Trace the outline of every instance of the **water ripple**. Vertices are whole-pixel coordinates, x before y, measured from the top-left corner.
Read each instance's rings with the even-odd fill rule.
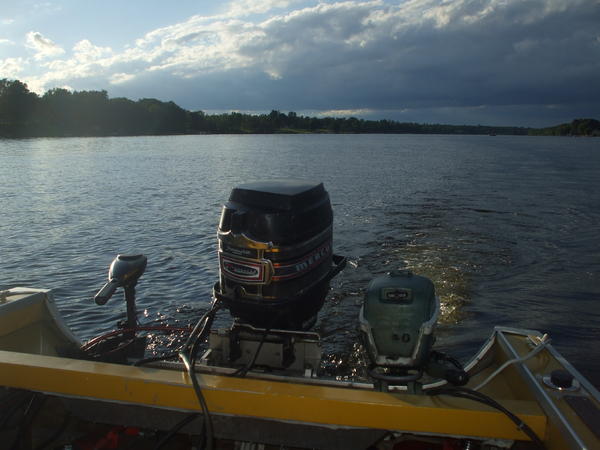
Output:
[[[147,270],[137,287],[141,322],[192,324],[209,304],[212,285],[217,278],[216,231],[221,206],[235,184],[265,177],[302,177],[324,181],[334,208],[334,245],[337,252],[350,257],[348,268],[332,282],[332,291],[315,328],[324,335],[325,368],[338,378],[364,377],[364,359],[358,343],[356,319],[367,284],[375,276],[397,268],[409,268],[432,279],[443,304],[437,345],[461,358],[473,353],[496,325],[522,326],[550,332],[563,353],[599,385],[600,351],[588,344],[598,341],[600,285],[600,243],[597,236],[600,225],[600,156],[592,141],[518,137],[376,135],[372,136],[201,136],[0,140],[0,192],[4,212],[0,218],[2,266],[0,290],[17,285],[54,288],[61,312],[78,335],[85,340],[112,327],[125,316],[125,304],[119,293],[103,308],[94,304],[93,296],[106,279],[109,264],[117,253],[145,253],[149,259]],[[181,338],[152,335],[152,352],[178,344]],[[225,312],[217,317],[217,325],[227,325],[229,318]]]

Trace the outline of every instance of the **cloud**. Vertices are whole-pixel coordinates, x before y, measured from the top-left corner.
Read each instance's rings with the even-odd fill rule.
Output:
[[[35,51],[34,60],[40,60],[61,55],[65,53],[63,49],[50,40],[38,32],[30,31],[26,36],[26,46]]]
[[[89,40],[83,40],[74,45],[73,50],[74,58],[81,62],[86,62],[95,61],[110,55],[113,53],[111,48],[107,47],[101,47],[93,45]]]
[[[331,110],[321,111],[317,113],[319,116],[326,117],[341,117],[364,116],[368,116],[374,113],[375,111],[371,109],[356,109],[354,110],[347,109],[343,110]]]
[[[112,75],[110,79],[110,83],[114,85],[125,83],[134,79],[135,79],[135,75],[131,74],[123,73],[116,73]]]
[[[254,14],[264,14],[274,9],[282,9],[287,8],[296,3],[299,3],[299,0],[238,0],[230,3],[227,11],[225,15],[227,17],[242,17]]]
[[[0,61],[0,73],[2,78],[17,79],[23,72],[27,64],[23,58],[7,58]]]
[[[600,42],[597,25],[600,21],[600,9],[596,0],[408,0],[403,2],[363,1],[300,2],[281,0],[240,0],[229,4],[224,13],[216,16],[192,16],[188,20],[151,31],[120,51],[94,45],[88,40],[79,41],[68,55],[58,46],[38,33],[28,33],[28,46],[36,51],[35,58],[45,72],[33,78],[37,85],[51,87],[55,83],[69,83],[77,88],[98,89],[108,86],[119,95],[169,98],[190,109],[297,110],[333,112],[344,111],[367,117],[379,111],[410,119],[427,112],[436,117],[497,117],[493,111],[518,117],[515,107],[531,113],[537,104],[541,111],[548,111],[547,105],[575,104],[592,111],[600,102]]]
[[[14,42],[8,39],[0,39],[0,45],[14,45]]]

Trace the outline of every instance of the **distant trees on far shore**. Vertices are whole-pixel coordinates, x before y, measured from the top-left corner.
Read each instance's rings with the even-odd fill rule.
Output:
[[[577,119],[569,123],[559,125],[547,128],[535,129],[530,130],[530,134],[539,136],[543,135],[550,136],[591,136],[600,137],[600,121],[593,119]]]
[[[41,97],[29,91],[23,82],[3,79],[0,83],[0,136],[8,137],[65,136],[95,136],[161,134],[181,134],[189,132],[189,121],[192,114],[171,102],[163,102],[153,99],[143,99],[136,102],[125,98],[117,98],[109,99],[106,91],[86,91],[74,92],[60,88],[51,89]]]
[[[60,88],[52,89],[40,96],[30,91],[25,83],[17,80],[1,79],[0,84],[0,137],[16,138],[21,137],[113,136],[141,135],[204,134],[263,133],[404,133],[427,134],[505,134],[516,135],[553,133],[521,127],[504,127],[405,123],[387,120],[366,120],[353,117],[348,118],[328,117],[323,118],[300,116],[294,112],[284,113],[274,110],[267,114],[253,115],[236,112],[208,115],[201,111],[188,111],[171,102],[165,102],[154,99],[142,99],[135,101],[125,98],[109,98],[106,91],[71,91]],[[568,129],[585,134],[594,129],[599,130],[598,121],[586,119],[585,126],[579,124]]]

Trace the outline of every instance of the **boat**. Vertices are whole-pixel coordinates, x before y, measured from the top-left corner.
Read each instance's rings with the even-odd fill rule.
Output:
[[[320,374],[321,347],[319,334],[310,331],[334,276],[342,270],[346,261],[332,252],[331,205],[322,184],[301,181],[277,180],[237,186],[224,207],[218,230],[220,276],[213,289],[213,303],[193,329],[169,327],[158,329],[137,323],[134,290],[147,265],[145,255],[118,255],[110,266],[108,280],[94,299],[102,306],[121,288],[127,304],[127,319],[120,328],[83,343],[69,329],[58,310],[52,290],[17,286],[0,293],[0,435],[7,448],[24,449],[152,448],[427,449],[600,449],[600,393],[553,347],[549,336],[538,331],[496,327],[477,353],[464,365],[435,349],[435,325],[440,307],[432,281],[404,269],[377,276],[368,286],[357,322],[370,363],[368,380],[342,380]],[[146,357],[144,329],[188,335],[185,344],[176,351],[157,357]],[[212,329],[213,317],[219,309],[228,309],[233,318],[230,328]]]

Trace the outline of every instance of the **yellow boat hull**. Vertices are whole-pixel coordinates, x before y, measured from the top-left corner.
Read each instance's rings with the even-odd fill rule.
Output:
[[[361,439],[369,440],[387,433],[512,441],[529,441],[528,436],[501,412],[471,400],[446,396],[410,395],[400,388],[378,393],[371,384],[287,377],[250,373],[245,378],[231,377],[229,370],[198,365],[197,377],[215,424],[215,436],[230,439],[247,440],[265,425],[274,437],[263,437],[267,441],[289,439],[297,445],[302,438],[307,447],[337,448],[340,441],[332,442],[332,436],[349,435],[351,444],[362,445]],[[0,307],[0,386],[42,393],[63,400],[66,408],[89,420],[123,422],[123,408],[131,408],[128,425],[158,427],[170,424],[183,413],[202,412],[187,372],[177,363],[159,363],[153,366],[138,367],[59,357],[57,347],[80,344],[58,316],[50,290],[14,290],[5,295]],[[547,343],[532,358],[507,365],[482,388],[481,392],[493,398],[515,414],[540,436],[548,449],[581,448],[600,448],[600,440],[593,430],[594,411],[599,412],[599,393]],[[529,355],[543,340],[538,332],[504,329],[496,329],[492,336],[466,368],[471,377],[468,387],[476,387],[508,362]],[[579,382],[575,392],[564,392],[547,387],[542,378],[556,369],[569,370]],[[586,415],[571,397],[585,398],[592,411]],[[311,437],[293,430],[311,430]]]

